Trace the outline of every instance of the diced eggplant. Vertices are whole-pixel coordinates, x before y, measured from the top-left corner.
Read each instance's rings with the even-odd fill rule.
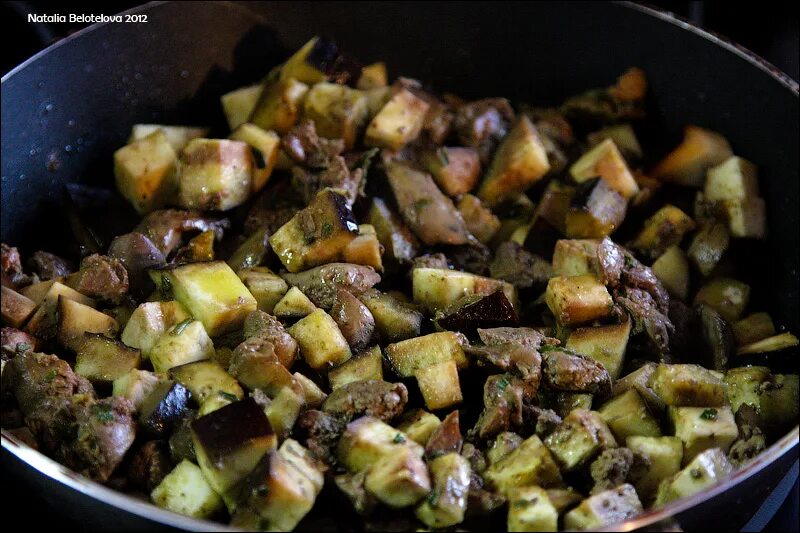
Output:
[[[69,299],[88,306],[93,307],[95,304],[93,300],[59,282],[56,282],[51,285],[38,307],[25,326],[24,331],[43,339],[49,339],[56,335],[58,322],[58,303],[61,298]],[[3,289],[3,296],[6,296],[6,289]]]
[[[219,494],[225,495],[240,481],[252,471],[262,458],[277,447],[277,439],[263,410],[251,399],[245,399],[225,406],[195,420],[191,424],[194,447],[198,464],[210,486]]]
[[[612,379],[616,380],[620,375],[625,359],[626,350],[631,328],[631,321],[627,320],[621,324],[577,329],[570,334],[566,346],[569,349],[592,358],[603,364]]]
[[[134,124],[131,130],[131,134],[128,140],[128,145],[143,139],[159,130],[163,131],[167,140],[172,147],[175,153],[179,153],[186,145],[190,141],[196,138],[206,137],[209,131],[208,128],[185,126],[181,126],[154,124]]]
[[[335,42],[315,36],[307,42],[290,57],[279,69],[278,76],[282,79],[295,78],[305,83],[313,84],[328,80],[340,51]]]
[[[737,346],[741,346],[765,339],[776,334],[775,326],[770,315],[764,312],[758,312],[750,315],[732,324],[733,334],[735,338]]]
[[[180,205],[188,209],[214,210],[225,211],[237,206],[246,201],[249,197],[253,188],[253,178],[254,162],[252,153],[248,144],[239,141],[218,139],[196,139],[191,141],[181,153],[181,169],[179,183],[178,200]]]
[[[563,418],[569,415],[569,413],[576,409],[591,410],[594,398],[592,394],[585,393],[569,392],[560,391],[555,393],[551,406],[557,415]]]
[[[117,150],[114,155],[114,171],[118,191],[131,203],[138,213],[146,213],[172,202],[178,192],[177,159],[176,152],[163,129],[159,129],[144,138]]]
[[[553,270],[555,275],[569,277],[589,274],[593,274],[599,271],[598,258],[598,248],[599,242],[594,240],[561,239],[556,243],[553,255]]]
[[[405,225],[398,215],[391,210],[381,198],[373,198],[367,221],[374,227],[378,239],[384,249],[388,259],[395,263],[409,262],[417,255],[418,243],[416,238]]]
[[[675,296],[683,300],[687,300],[689,292],[689,266],[686,256],[679,246],[673,245],[665,250],[652,265],[651,269],[653,273],[664,286],[671,296]]]
[[[654,498],[659,485],[664,480],[674,475],[680,470],[683,456],[683,443],[679,438],[670,436],[660,437],[632,436],[626,440],[626,446],[637,456],[644,460],[635,463],[630,473],[630,479],[644,503],[649,503]]]
[[[400,214],[413,232],[426,244],[433,245],[438,244],[453,245],[468,244],[472,238],[467,230],[464,221],[450,198],[441,192],[429,174],[418,171],[400,162],[392,161],[386,164],[386,174],[396,199]]]
[[[293,376],[302,390],[305,401],[305,405],[310,409],[318,409],[327,398],[327,394],[313,381],[304,375],[296,371]]]
[[[695,296],[694,301],[694,305],[704,304],[709,306],[716,311],[728,322],[735,322],[739,318],[749,302],[750,290],[750,286],[740,281],[734,279],[723,277],[719,277],[711,280],[701,287]]]
[[[191,393],[179,383],[169,380],[161,380],[144,399],[139,409],[139,422],[146,431],[155,436],[167,436],[184,415],[188,407],[188,403],[191,397]]]
[[[559,512],[550,499],[547,491],[538,486],[522,487],[512,495],[509,502],[507,522],[507,531],[557,531]]]
[[[303,392],[301,387],[298,386],[294,387],[288,386],[282,388],[265,409],[265,413],[275,433],[281,441],[288,437],[301,411],[305,406],[305,401]]]
[[[682,440],[684,447],[683,463],[687,463],[704,450],[717,448],[726,453],[738,435],[738,430],[731,407],[726,406],[714,407],[716,408],[698,407],[672,407],[668,410],[670,421],[674,430],[674,435]]]
[[[385,63],[381,62],[375,62],[362,68],[360,77],[358,79],[357,84],[357,88],[361,90],[366,90],[375,88],[384,87],[387,85],[387,71]]]
[[[38,306],[44,299],[47,293],[53,285],[55,283],[64,281],[64,278],[57,278],[28,285],[19,289],[17,292],[33,301]]]
[[[422,165],[428,171],[444,193],[452,197],[458,197],[473,190],[481,175],[481,168],[479,155],[475,149],[466,147],[443,147],[433,148],[424,151],[420,156]]]
[[[257,193],[266,185],[275,167],[280,149],[280,138],[274,131],[266,131],[253,124],[245,123],[237,127],[230,135],[230,139],[247,143],[253,152],[254,163],[252,185],[252,192]]]
[[[192,396],[198,404],[202,404],[212,396],[230,396],[232,400],[241,400],[244,394],[237,381],[229,374],[216,361],[207,360],[194,362],[171,368],[169,372],[170,376],[190,391]]]
[[[364,92],[335,83],[321,82],[312,86],[305,96],[304,107],[304,117],[314,121],[318,134],[323,137],[337,139],[343,139],[347,148],[352,148],[355,144],[357,135],[365,122],[367,114],[367,100]]]
[[[266,83],[247,120],[249,122],[265,130],[273,130],[280,134],[286,134],[298,120],[304,101],[309,90],[309,85],[293,78],[287,78],[282,80]]]
[[[414,301],[425,307],[429,312],[433,313],[437,310],[446,308],[462,297],[475,294],[480,295],[489,295],[501,288],[507,299],[514,306],[518,305],[516,289],[509,283],[464,272],[434,268],[414,268],[412,274],[412,291]]]
[[[58,327],[57,338],[60,344],[72,351],[78,351],[83,343],[85,333],[94,334],[100,334],[106,337],[115,337],[119,328],[117,322],[111,317],[89,306],[61,296],[58,300]]]
[[[581,183],[599,176],[605,181],[610,188],[616,191],[627,200],[636,194],[639,188],[621,153],[612,139],[608,138],[587,152],[570,167],[570,174],[577,183]]]
[[[163,267],[166,263],[165,256],[147,236],[137,232],[132,232],[116,237],[112,242],[109,248],[108,255],[119,260],[127,271],[129,280],[129,289],[132,295],[139,298],[152,291],[153,285],[147,273],[147,269]]]
[[[171,471],[151,493],[150,497],[154,504],[160,507],[177,513],[196,518],[208,518],[223,508],[223,501],[206,481],[200,468],[188,460],[184,459]]]
[[[149,352],[149,357],[156,372],[163,373],[174,367],[193,362],[212,358],[215,354],[213,343],[200,322],[192,319],[187,319],[172,327],[159,338]]]
[[[522,116],[501,143],[496,152],[478,193],[479,198],[492,207],[497,205],[516,194],[524,192],[534,183],[542,178],[550,170],[550,166],[545,148],[535,127],[526,116]]]
[[[436,319],[436,323],[445,330],[458,331],[468,335],[473,335],[478,328],[491,328],[505,326],[515,326],[518,321],[517,313],[502,290],[498,290],[486,296],[474,295],[467,298],[463,305],[458,305],[463,302],[457,302],[453,305],[454,309],[447,309],[443,311],[444,315]]]
[[[462,337],[452,332],[440,332],[409,339],[388,345],[386,349],[386,356],[395,372],[402,377],[411,377],[420,369],[448,361],[455,361],[458,367],[463,368],[467,366],[468,362],[462,347]]]
[[[35,311],[37,306],[35,302],[3,284],[2,289],[2,296],[0,300],[2,304],[2,320],[4,324],[16,328],[21,327]]]
[[[697,308],[701,323],[702,341],[704,356],[703,365],[710,369],[721,371],[726,369],[730,360],[734,354],[735,346],[735,340],[730,326],[716,311],[709,306],[700,304]]]
[[[112,395],[127,398],[133,405],[136,411],[140,411],[144,401],[155,389],[164,379],[151,372],[146,370],[132,369],[125,374],[120,376],[114,380],[112,388]]]
[[[344,263],[329,263],[325,265],[301,272],[283,274],[284,279],[291,285],[299,289],[317,306],[323,309],[331,309],[338,291],[344,289],[354,295],[358,296],[379,282],[382,278],[372,268],[359,265]]]
[[[771,336],[739,347],[736,351],[737,355],[756,354],[778,351],[797,346],[800,342],[796,336],[788,332]]]
[[[690,496],[704,490],[717,483],[723,478],[732,473],[733,467],[723,451],[714,447],[699,454],[682,469],[677,473],[661,482],[659,486],[656,498],[653,507],[661,507],[672,501]]]
[[[122,342],[131,347],[140,349],[144,358],[149,358],[150,352],[155,344],[166,331],[190,317],[183,305],[176,301],[168,301],[166,302],[147,302],[140,305],[134,310],[123,331],[121,337]]]
[[[616,447],[617,443],[612,433],[598,412],[581,409],[576,409],[571,412],[556,429],[556,430],[545,438],[544,442],[564,471],[572,471],[585,464],[600,452],[606,449]]]
[[[382,457],[392,454],[405,447],[409,447],[416,456],[422,457],[424,449],[401,432],[376,418],[364,416],[348,424],[338,444],[337,454],[342,464],[352,472],[358,472],[369,468]]]
[[[586,275],[567,277],[562,276],[551,278],[548,283],[545,296],[547,305],[559,323],[565,326],[575,326],[610,316],[613,306],[611,296],[605,286],[592,275]]]
[[[377,330],[385,342],[395,342],[419,336],[424,315],[414,306],[397,299],[393,295],[370,289],[362,293],[359,298],[370,311],[374,318]]]
[[[523,440],[518,434],[507,431],[508,432],[499,433],[486,452],[486,457],[490,465],[498,462],[507,456],[520,446]]]
[[[404,146],[418,137],[422,129],[425,117],[429,109],[429,105],[410,91],[401,87],[389,99],[371,121],[366,130],[364,142],[367,146],[376,146],[393,150],[400,150]]]
[[[397,449],[395,453],[381,457],[376,462],[367,472],[364,485],[367,491],[372,494],[380,501],[392,508],[401,508],[413,505],[423,498],[431,489],[431,481],[428,474],[428,468],[424,461],[407,447]]]
[[[421,445],[425,446],[441,422],[437,416],[421,409],[415,409],[406,413],[397,427],[404,435]]]
[[[565,234],[571,238],[603,238],[614,232],[621,224],[624,219],[627,208],[627,201],[622,195],[608,185],[607,181],[598,178],[582,182],[572,197],[570,206],[566,213],[565,222]]]
[[[800,379],[797,374],[775,374],[759,388],[759,396],[762,420],[767,434],[774,437],[783,435],[798,419],[800,384]]]
[[[344,248],[343,255],[343,260],[347,263],[369,266],[379,272],[383,272],[383,263],[382,258],[383,248],[379,241],[374,227],[368,224],[361,224],[359,227],[359,235]]]
[[[150,271],[151,279],[164,290],[164,284],[170,289],[176,300],[183,304],[190,314],[201,322],[210,336],[214,337],[237,329],[241,326],[247,314],[258,307],[255,299],[231,268],[223,261],[190,264],[167,270]]]
[[[760,366],[749,366],[729,369],[725,374],[724,380],[727,385],[727,397],[733,413],[737,413],[739,407],[746,404],[753,408],[757,412],[761,412],[760,397],[759,392],[763,383],[769,380],[770,376],[770,372],[769,368]]]
[[[348,244],[357,237],[358,227],[351,211],[347,206],[344,196],[327,188],[316,195],[308,206],[293,217],[270,237],[269,241],[272,248],[290,272],[296,272],[336,260]]]
[[[308,298],[298,287],[294,286],[289,289],[286,293],[275,305],[273,309],[274,316],[284,319],[291,319],[302,318],[309,315],[316,310],[316,306]]]
[[[266,227],[262,226],[252,233],[236,250],[227,261],[228,265],[236,272],[242,269],[257,267],[262,264],[269,250],[269,233]]]
[[[288,330],[299,345],[301,354],[309,365],[314,369],[318,369],[342,363],[351,357],[352,353],[346,340],[333,318],[322,309],[318,309],[307,316],[301,319]]]
[[[651,414],[647,406],[636,389],[632,388],[605,403],[598,411],[601,417],[612,431],[618,442],[624,443],[629,436],[661,437],[662,433],[658,422]]]
[[[75,373],[86,378],[93,383],[110,383],[124,376],[139,366],[141,359],[139,350],[129,348],[120,342],[101,334],[86,332],[75,343],[77,353],[75,367]]]
[[[739,238],[752,238],[763,239],[766,235],[767,231],[766,224],[766,204],[764,199],[756,197],[741,201],[725,200],[722,201],[722,208],[728,222],[728,226],[731,236]]]
[[[564,517],[564,527],[571,530],[594,529],[621,523],[639,514],[644,510],[633,486],[626,483],[614,489],[603,491],[586,499],[577,507],[567,513]]]
[[[642,150],[634,130],[630,124],[625,123],[609,126],[588,135],[587,140],[590,147],[596,146],[606,139],[611,139],[615,144],[626,159],[632,161],[637,161],[642,158],[643,154]]]
[[[379,345],[374,347],[356,356],[355,356],[329,371],[328,377],[331,389],[335,390],[355,381],[368,380],[383,380],[383,359]]]
[[[429,466],[431,472],[433,489],[427,499],[416,508],[414,515],[429,527],[437,528],[455,526],[463,521],[467,505],[468,490],[472,473],[468,460],[457,453],[447,453],[430,461]]]
[[[724,382],[711,371],[700,366],[689,364],[659,364],[649,379],[648,386],[669,406],[719,407],[725,404],[727,386]]]
[[[500,219],[487,208],[483,206],[477,197],[470,194],[464,194],[458,204],[458,209],[470,233],[474,235],[481,243],[488,244],[500,228],[501,224]]]
[[[666,205],[645,221],[643,229],[629,246],[653,257],[659,257],[669,246],[680,244],[685,234],[694,229],[695,223],[688,215],[673,205]]]
[[[687,254],[703,276],[708,276],[716,266],[724,253],[728,247],[729,241],[729,233],[724,224],[714,224],[708,225],[700,229],[694,237],[689,247]]]
[[[285,280],[265,267],[255,267],[238,270],[237,273],[246,287],[256,300],[258,309],[265,312],[269,313],[273,312],[277,304],[283,297],[289,289],[288,285]]]
[[[489,466],[484,475],[485,480],[502,494],[509,496],[513,494],[515,490],[521,487],[535,485],[546,487],[552,487],[561,485],[562,481],[560,470],[549,450],[536,434],[524,440],[514,451],[498,462]]]
[[[459,380],[456,361],[452,359],[416,369],[414,373],[427,408],[433,410],[447,408],[461,403],[463,398]]]
[[[683,141],[671,152],[651,171],[651,175],[655,178],[679,185],[691,187],[702,187],[707,170],[721,163],[731,157],[733,153],[727,139],[721,135],[713,131],[690,125],[685,128]]]
[[[229,128],[232,131],[241,125],[247,122],[261,95],[263,88],[263,84],[257,84],[240,88],[225,94],[220,97],[221,104],[226,117]]]

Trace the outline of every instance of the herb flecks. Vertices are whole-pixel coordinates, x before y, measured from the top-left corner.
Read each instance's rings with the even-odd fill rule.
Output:
[[[450,164],[449,154],[446,147],[440,147],[436,152],[437,157],[442,165],[446,166]]]
[[[231,402],[235,402],[239,400],[239,398],[234,394],[224,391],[219,391],[219,396],[224,399]]]
[[[185,328],[194,321],[192,318],[187,318],[176,325],[170,335],[176,336],[181,335]]]
[[[397,433],[394,437],[392,442],[396,444],[401,444],[406,442],[406,437],[401,433]]]
[[[717,409],[709,408],[710,409],[706,409],[700,414],[700,418],[704,420],[708,420],[712,421],[717,419],[717,415],[718,413]]]
[[[100,422],[104,424],[114,422],[115,418],[112,406],[107,404],[100,403],[94,406],[94,410],[95,418]]]

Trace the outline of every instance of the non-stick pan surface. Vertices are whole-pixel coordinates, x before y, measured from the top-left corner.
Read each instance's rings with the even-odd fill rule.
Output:
[[[363,61],[385,60],[392,76],[401,74],[432,82],[434,88],[470,97],[499,95],[540,104],[557,103],[567,95],[610,82],[632,64],[646,69],[651,88],[652,114],[659,137],[677,143],[683,126],[692,122],[725,133],[736,153],[759,164],[761,188],[768,205],[769,239],[753,246],[745,261],[757,308],[769,310],[777,322],[796,332],[798,328],[798,86],[749,53],[672,18],[638,6],[613,3],[312,3],[192,3],[153,3],[134,11],[148,16],[148,22],[96,25],[43,51],[2,79],[2,239],[29,253],[39,248],[58,250],[70,239],[60,198],[64,183],[79,182],[112,186],[111,153],[125,141],[134,122],[209,124],[224,134],[224,119],[217,101],[221,93],[258,80],[271,67],[314,34],[330,36]],[[209,525],[131,503],[127,498],[103,492],[97,485],[67,476],[41,456],[15,444],[3,434],[3,462],[31,477],[82,517],[107,525],[106,516],[114,517],[114,527],[141,528],[144,519],[198,530]],[[711,516],[730,519],[745,501],[763,498],[797,459],[797,427],[750,468],[712,492],[668,509],[685,528]],[[769,363],[796,372],[796,360]],[[636,527],[664,518],[664,513],[635,522]]]

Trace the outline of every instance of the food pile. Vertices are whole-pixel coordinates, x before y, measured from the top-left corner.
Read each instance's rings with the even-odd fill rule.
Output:
[[[69,210],[78,248],[68,260],[39,250],[24,261],[17,248],[2,244],[2,425],[6,431],[89,478],[130,493],[142,494],[164,509],[256,530],[309,529],[328,519],[353,529],[484,528],[506,522],[509,532],[606,527],[707,488],[751,460],[798,422],[798,374],[778,374],[763,364],[763,354],[782,357],[799,339],[777,328],[768,313],[750,307],[750,286],[740,280],[734,259],[737,246],[766,236],[766,213],[754,164],[736,154],[721,134],[689,125],[681,142],[667,155],[643,150],[647,84],[644,72],[632,67],[611,86],[587,91],[552,109],[513,104],[501,97],[468,101],[402,76],[390,84],[383,62],[363,67],[328,41],[315,37],[261,81],[220,98],[230,130],[213,139],[204,127],[136,124],[128,144],[114,153],[116,188],[138,214],[138,221],[106,243],[75,210]]]

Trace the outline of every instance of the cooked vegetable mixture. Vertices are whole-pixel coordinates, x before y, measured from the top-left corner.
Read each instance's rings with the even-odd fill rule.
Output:
[[[765,209],[754,164],[736,154],[722,134],[688,125],[683,140],[667,155],[649,151],[643,132],[647,83],[644,72],[632,67],[612,85],[572,97],[555,109],[513,104],[501,97],[468,101],[402,77],[389,84],[384,63],[362,67],[326,40],[314,38],[256,84],[225,94],[220,101],[231,131],[227,138],[209,138],[209,128],[138,124],[112,161],[117,188],[139,217],[111,241],[90,225],[71,191],[67,209],[80,251],[67,260],[39,250],[24,261],[15,247],[2,244],[2,425],[13,435],[89,478],[125,491],[148,495],[153,504],[185,515],[218,520],[248,529],[273,531],[309,528],[332,516],[349,528],[409,530],[484,528],[506,522],[509,531],[581,529],[611,525],[707,488],[751,460],[798,421],[798,374],[777,374],[752,357],[797,346],[798,338],[780,328],[764,310],[750,305],[750,286],[739,279],[731,253],[749,239],[765,238]],[[77,192],[98,201],[110,193],[84,187]]]

